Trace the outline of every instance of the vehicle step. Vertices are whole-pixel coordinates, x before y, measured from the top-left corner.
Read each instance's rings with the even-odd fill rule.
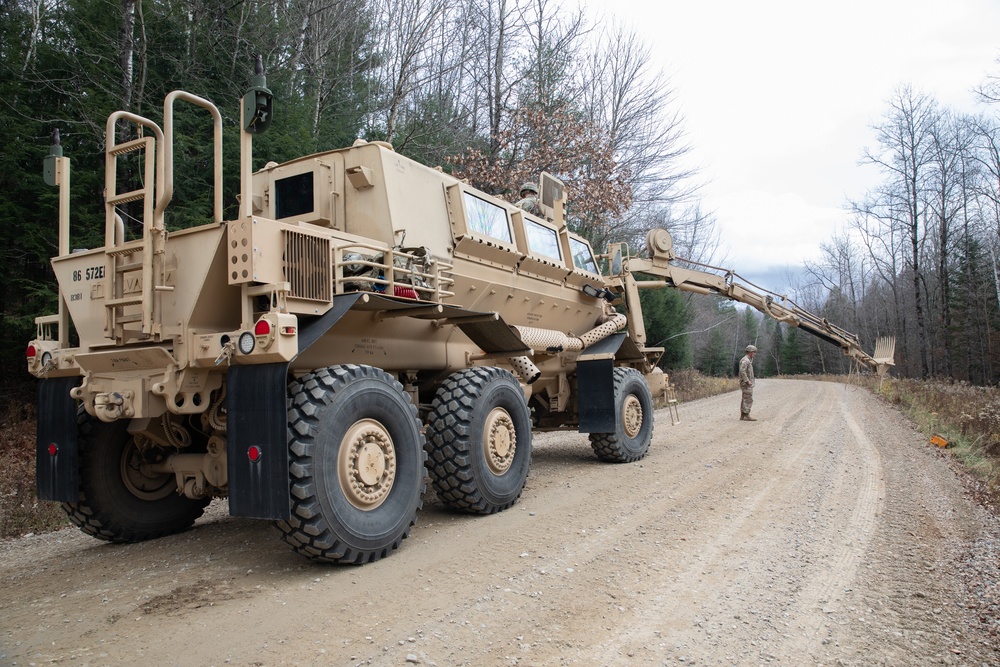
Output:
[[[145,149],[150,138],[146,137],[141,137],[115,146],[109,149],[107,152],[109,156],[116,156]]]
[[[136,295],[129,295],[129,296],[111,299],[106,300],[105,305],[108,307],[116,307],[132,305],[137,305],[142,303],[142,297],[141,293]]]
[[[106,199],[106,202],[114,205],[141,200],[146,196],[147,190],[145,188],[118,194],[116,194]]]

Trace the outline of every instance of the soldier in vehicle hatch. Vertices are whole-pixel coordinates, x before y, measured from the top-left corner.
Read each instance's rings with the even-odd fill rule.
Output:
[[[538,188],[536,184],[530,182],[522,183],[520,191],[521,199],[515,204],[520,208],[534,215],[541,216],[541,210],[538,203]]]
[[[754,373],[752,364],[753,359],[757,352],[757,348],[753,344],[746,346],[746,354],[741,360],[739,366],[739,380],[742,393],[741,408],[741,414],[740,419],[746,421],[756,421],[756,419],[750,415],[753,402]]]

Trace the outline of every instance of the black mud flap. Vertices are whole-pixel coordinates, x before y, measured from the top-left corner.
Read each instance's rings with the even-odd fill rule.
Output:
[[[614,392],[614,366],[615,356],[627,334],[619,333],[604,339],[584,350],[577,362],[577,373],[579,426],[578,431],[582,433],[614,433],[617,428],[618,418]]]
[[[240,366],[230,366],[227,377],[227,430],[229,505],[231,515],[251,518],[281,520],[290,518],[289,462],[287,424],[287,384],[288,362]]]
[[[38,499],[75,503],[79,498],[79,455],[77,421],[77,403],[70,395],[70,390],[79,385],[82,378],[76,376],[41,380],[39,384],[36,439],[36,486]]]

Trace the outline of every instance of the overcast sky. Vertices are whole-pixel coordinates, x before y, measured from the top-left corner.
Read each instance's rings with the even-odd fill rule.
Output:
[[[704,209],[716,212],[724,238],[726,266],[767,288],[782,290],[787,267],[795,270],[820,254],[820,245],[846,226],[845,200],[862,197],[878,180],[877,172],[857,165],[864,146],[875,147],[871,127],[887,110],[886,101],[900,84],[909,84],[949,107],[968,112],[986,111],[970,90],[991,75],[1000,75],[1000,0],[841,0],[832,3],[801,0],[581,0],[593,20],[603,14],[620,18],[643,34],[652,48],[657,67],[669,75],[682,110],[694,160],[702,167]]]

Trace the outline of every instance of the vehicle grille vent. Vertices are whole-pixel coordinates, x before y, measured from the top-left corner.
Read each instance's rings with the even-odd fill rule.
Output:
[[[289,296],[297,298],[329,302],[332,297],[332,284],[330,240],[289,230],[285,230],[284,274],[291,287]]]

